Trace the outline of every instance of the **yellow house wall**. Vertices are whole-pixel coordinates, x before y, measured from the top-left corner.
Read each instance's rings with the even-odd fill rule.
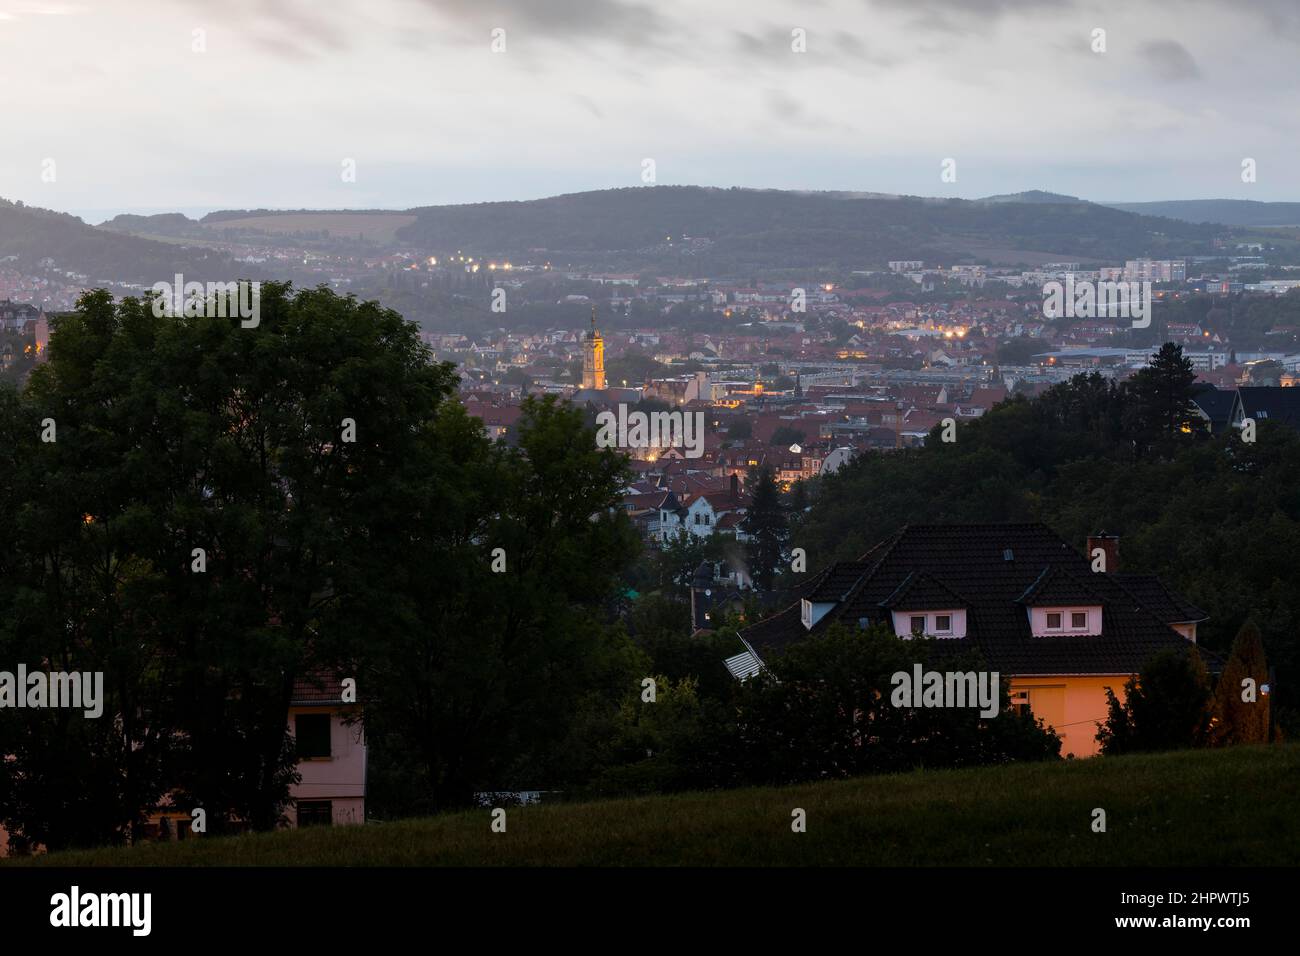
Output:
[[[1125,698],[1123,688],[1130,675],[1089,676],[1047,676],[1011,677],[1011,694],[1028,692],[1030,711],[1055,730],[1062,739],[1061,756],[1073,755],[1078,758],[1093,756],[1099,752],[1099,746],[1095,739],[1097,724],[1103,722],[1107,715],[1106,687],[1112,688],[1121,701]]]

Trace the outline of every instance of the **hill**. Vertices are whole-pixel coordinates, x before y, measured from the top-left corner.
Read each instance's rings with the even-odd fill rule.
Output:
[[[99,229],[147,238],[187,240],[197,244],[209,244],[221,241],[247,241],[262,245],[287,245],[371,254],[396,245],[397,230],[416,221],[416,216],[408,212],[388,210],[227,210],[211,213],[200,219],[191,219],[180,213],[148,215],[121,214],[101,224]]]
[[[1085,201],[1076,197],[1039,190],[1030,190],[1012,194],[1005,194],[986,197],[978,201],[984,203],[1081,203]]]
[[[358,827],[322,828],[58,854],[17,863],[69,866],[176,865],[301,865],[324,866],[426,865],[718,865],[1005,866],[1017,864],[1064,866],[1296,865],[1300,860],[1300,746],[1295,744],[946,771],[925,771],[778,788],[762,788],[508,809],[506,834],[492,833],[489,810]],[[791,832],[792,809],[807,811],[807,832]],[[1092,832],[1094,808],[1106,810],[1106,833]]]
[[[120,282],[148,284],[172,277],[177,271],[196,281],[222,280],[238,276],[257,278],[248,267],[233,263],[228,257],[211,251],[168,242],[161,242],[93,227],[74,216],[0,200],[0,257],[15,256],[19,267],[26,271],[36,271],[42,259],[53,259],[56,268],[85,275],[89,284]]]
[[[1241,227],[1300,226],[1300,202],[1262,202],[1246,200],[1214,199],[1132,203],[1105,203],[1108,207],[1140,215],[1165,217],[1191,223],[1212,223]]]
[[[148,236],[155,235],[159,236],[200,238],[205,234],[200,222],[192,219],[179,212],[149,215],[121,214],[100,224],[97,228],[114,232]]]
[[[1218,228],[1134,213],[1038,190],[971,201],[858,192],[817,192],[683,186],[656,186],[592,191],[533,200],[419,207],[406,210],[223,210],[193,221],[179,216],[118,216],[103,228],[142,235],[198,239],[246,234],[412,247],[435,254],[467,253],[490,258],[546,258],[557,264],[633,271],[670,269],[691,274],[735,275],[757,270],[881,268],[890,259],[906,258],[945,263],[961,261],[1027,266],[1058,258],[1107,263],[1144,255],[1209,253]]]
[[[758,271],[879,269],[889,260],[903,258],[939,263],[982,262],[994,265],[1034,265],[1055,259],[1112,263],[1140,256],[1213,254],[1212,240],[1224,232],[1220,223],[1249,227],[1300,222],[1300,204],[1220,200],[1102,205],[1039,190],[988,197],[974,201],[854,192],[816,192],[682,186],[655,186],[582,192],[535,200],[418,207],[407,210],[224,210],[195,221],[179,214],[119,216],[95,229],[70,216],[10,205],[0,209],[0,235],[12,237],[0,249],[53,258],[81,272],[154,280],[160,262],[179,261],[186,273],[200,273],[216,254],[188,246],[239,237],[314,245],[368,254],[384,248],[405,247],[447,256],[461,250],[481,257],[547,259],[560,266],[741,276]]]
[[[661,186],[594,191],[521,202],[499,202],[412,209],[418,220],[396,232],[399,239],[433,251],[475,250],[482,255],[501,256],[543,253],[553,261],[594,261],[614,268],[673,267],[717,274],[764,268],[865,268],[903,257],[945,262],[964,260],[1031,262],[1038,256],[1114,261],[1130,256],[1209,249],[1215,228],[1138,215],[1079,201],[994,202],[680,186]]]

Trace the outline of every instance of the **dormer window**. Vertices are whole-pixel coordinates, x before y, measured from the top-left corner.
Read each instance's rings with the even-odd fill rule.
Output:
[[[1086,606],[1082,607],[1028,607],[1032,634],[1037,637],[1048,636],[1099,636],[1102,632],[1102,608],[1098,606]]]
[[[966,637],[966,613],[964,609],[945,609],[937,611],[893,612],[894,631],[897,636],[904,639],[926,636],[949,639]]]
[[[811,630],[831,609],[835,607],[835,602],[815,602],[806,598],[801,600],[801,621],[805,629]]]

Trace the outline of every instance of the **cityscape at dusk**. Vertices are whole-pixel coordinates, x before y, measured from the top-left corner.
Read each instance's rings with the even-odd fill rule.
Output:
[[[661,0],[339,0],[0,0],[9,147],[0,158],[0,874],[4,923],[17,937],[102,928],[88,938],[247,939],[294,911],[298,945],[431,929],[430,899],[458,923],[533,935],[556,892],[600,928],[666,866],[687,881],[719,868],[725,879],[684,903],[688,917],[747,912],[764,889],[843,921],[866,901],[881,928],[925,925],[938,900],[952,910],[935,934],[963,942],[985,922],[1110,940],[1164,928],[1246,941],[1283,939],[1285,873],[1300,855],[1300,194],[1289,171],[1300,142],[1295,87],[1300,8],[1283,0],[824,0],[814,3]]]

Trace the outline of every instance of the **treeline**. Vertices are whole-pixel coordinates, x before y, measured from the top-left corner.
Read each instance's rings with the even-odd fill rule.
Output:
[[[1196,325],[1232,344],[1228,346],[1206,339],[1201,345],[1226,350],[1233,354],[1240,350],[1286,351],[1300,344],[1300,321],[1300,291],[1294,290],[1281,296],[1240,293],[1229,295],[1184,295],[1177,299],[1162,299],[1153,310],[1152,330],[1127,330],[1120,333],[1119,344],[1136,344],[1149,342],[1153,330],[1159,336],[1171,323]]]

